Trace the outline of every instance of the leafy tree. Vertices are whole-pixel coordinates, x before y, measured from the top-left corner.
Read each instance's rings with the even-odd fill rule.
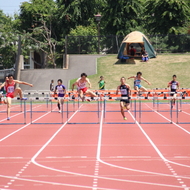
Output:
[[[142,9],[142,4],[140,0],[126,0],[128,1],[122,0],[115,1],[111,0],[107,0],[107,5],[104,9],[103,12],[103,16],[102,20],[105,24],[105,33],[108,34],[121,35],[125,35],[133,30],[137,27],[140,22],[141,13]]]
[[[97,51],[97,36],[96,38],[97,32],[96,27],[95,25],[91,25],[86,27],[84,26],[77,26],[76,29],[72,29],[69,35],[68,36],[67,40],[68,48],[68,53],[76,53],[78,52],[79,54],[84,53],[82,54],[91,53],[96,53]]]
[[[190,8],[188,4],[185,0],[147,0],[147,1],[145,5],[145,15],[147,22],[147,28],[150,33],[157,34],[176,34],[180,33],[181,27],[183,27],[187,26],[189,20],[190,12]]]
[[[36,49],[41,50],[46,53],[47,57],[48,57],[47,62],[51,64],[55,67],[56,67],[56,59],[58,58],[58,54],[56,52],[56,45],[62,43],[57,41],[57,37],[55,33],[56,18],[55,16],[56,10],[57,12],[56,3],[52,0],[30,0],[30,2],[24,2],[21,6],[21,12],[19,18],[21,23],[20,26],[20,30],[23,35],[24,36],[30,39],[30,41],[32,48]],[[28,40],[24,40],[26,45]]]
[[[1,59],[0,61],[3,66],[3,68],[9,68],[13,67],[14,63],[15,63],[17,47],[18,35],[14,29],[14,22],[12,18],[8,16],[6,16],[0,9],[0,51]]]

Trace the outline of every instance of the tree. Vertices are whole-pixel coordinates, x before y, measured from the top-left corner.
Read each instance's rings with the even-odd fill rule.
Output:
[[[18,35],[17,31],[15,31],[14,22],[12,18],[8,16],[6,16],[0,9],[0,51],[1,59],[0,61],[3,66],[3,68],[9,68],[13,67],[14,63],[15,63],[17,47]]]
[[[78,26],[89,26],[91,23],[93,19],[94,22],[94,15],[97,14],[97,11],[102,4],[103,0],[57,0],[58,11],[57,12],[57,26],[56,30],[60,35],[60,39],[62,36],[62,38],[66,35],[70,33],[71,29],[75,29]]]
[[[57,37],[55,34],[56,17],[55,16],[56,10],[57,12],[56,3],[52,0],[30,0],[30,2],[24,2],[21,6],[21,12],[19,18],[21,23],[19,28],[21,33],[25,36],[26,36],[32,40],[32,42],[31,46],[32,46],[36,49],[41,50],[46,53],[46,54],[48,58],[47,62],[51,63],[55,68],[56,66],[56,60],[58,56],[56,52],[56,45],[60,43],[62,43],[57,41]],[[25,42],[28,40],[24,40]]]
[[[140,0],[126,0],[128,1],[122,0],[115,1],[111,0],[107,0],[107,6],[104,7],[103,12],[103,17],[101,22],[104,22],[105,26],[105,33],[108,34],[121,35],[125,35],[133,30],[137,27],[140,22],[139,17],[140,19],[142,8],[142,4]]]
[[[190,8],[188,4],[187,4],[185,0],[147,0],[147,1],[145,5],[145,15],[147,23],[147,28],[150,33],[157,34],[176,34],[180,33],[181,26],[182,27],[186,27],[188,23],[190,14]]]

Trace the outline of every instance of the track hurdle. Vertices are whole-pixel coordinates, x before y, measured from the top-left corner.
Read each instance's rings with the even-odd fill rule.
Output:
[[[99,124],[100,122],[100,110],[101,112],[100,103],[100,99],[99,97],[95,97],[92,99],[90,97],[86,97],[86,100],[92,100],[90,103],[84,102],[82,102],[81,104],[79,96],[74,99],[78,101],[78,108],[74,110],[77,111],[77,116],[75,116],[66,124]],[[69,103],[67,103],[67,122],[69,118],[69,114],[72,112],[69,108]],[[86,109],[82,109],[85,107],[86,107]],[[91,121],[92,119],[96,121]],[[86,114],[81,114],[84,113]],[[93,101],[94,99],[94,103]],[[86,110],[87,109],[89,110]]]
[[[58,124],[63,124],[64,122],[64,104],[61,105],[61,113],[57,112],[51,112],[50,106],[48,106],[48,102],[55,98],[47,98],[39,97],[37,98],[30,98],[29,102],[30,104],[30,110],[27,112],[30,112],[30,123],[33,124],[53,124],[51,125]],[[45,107],[44,109],[44,105],[45,103]],[[44,110],[45,109],[47,110]]]
[[[116,105],[118,110],[107,110],[107,105],[108,103],[106,103],[110,100],[114,100],[115,101],[123,99],[128,99],[128,97],[104,97],[103,110],[104,124],[135,124],[136,122],[137,113],[136,106],[137,108],[137,103],[136,98],[132,99],[130,99],[130,105],[134,105],[130,107],[133,107],[133,110],[130,112],[134,112],[134,116],[135,120],[132,122],[127,121],[119,122],[120,121],[116,122],[108,122],[104,120],[106,120],[106,116],[110,113],[112,112],[113,113],[119,112],[119,118],[121,118],[121,119],[118,120],[122,120],[122,115],[121,117],[120,110],[120,105],[117,103]],[[109,103],[111,104],[113,105],[113,103]]]
[[[143,117],[143,115],[145,112],[143,114],[142,107],[142,97],[139,97],[139,123],[142,124],[172,124],[173,122],[173,110],[171,105],[168,107],[169,111],[169,121],[167,122],[155,122],[154,119],[155,116],[159,117],[159,114],[157,114],[157,110],[156,112],[155,110],[150,107],[150,109],[154,110],[153,111],[152,113],[149,113],[148,118],[149,121],[142,121]],[[161,97],[157,97],[157,99],[163,100],[163,98]],[[154,100],[156,98],[154,97],[150,98],[150,99]],[[149,115],[151,114],[156,114],[154,117],[154,115],[152,116]],[[167,98],[171,100],[171,96]],[[172,103],[171,101],[169,102]],[[160,118],[161,120],[161,115]]]
[[[186,104],[186,109],[185,107],[182,111],[181,109],[180,111],[179,106],[183,104],[183,101],[187,100],[188,101],[190,101],[190,97],[178,97],[176,101],[176,121],[177,119],[176,123],[179,124],[190,124],[190,106],[188,105],[189,103],[190,105],[190,102],[188,102],[188,104]],[[186,110],[187,109],[188,112],[184,111],[183,110]]]
[[[10,120],[7,120],[7,112],[2,112],[1,115],[0,121],[0,125],[21,125],[26,124],[26,101],[24,100],[22,100],[22,102],[19,102],[22,107],[22,110],[20,111],[12,111],[12,110],[10,111],[11,115]],[[19,98],[13,98],[12,101],[12,103],[19,101],[21,101]],[[5,105],[4,108],[7,109],[7,105]],[[14,115],[11,113],[15,113]],[[19,120],[17,119],[19,116]],[[22,121],[24,122],[21,122]]]

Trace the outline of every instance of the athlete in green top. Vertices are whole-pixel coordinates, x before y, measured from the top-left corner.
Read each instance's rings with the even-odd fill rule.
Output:
[[[100,81],[98,82],[99,84],[99,90],[105,90],[105,85],[106,81],[105,83],[104,78],[103,76],[100,76]]]

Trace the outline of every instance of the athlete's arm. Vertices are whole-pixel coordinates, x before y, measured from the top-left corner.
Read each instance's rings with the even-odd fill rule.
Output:
[[[76,82],[72,84],[72,92],[74,90],[74,86],[78,84],[77,80]]]
[[[119,89],[120,86],[118,86],[116,91],[116,95],[118,95]]]
[[[169,82],[167,87],[169,88],[171,86],[171,82]]]
[[[28,83],[23,81],[15,80],[14,81],[15,83],[27,85],[33,87],[33,84]]]
[[[129,97],[131,97],[131,89],[130,85],[128,85],[129,91]]]
[[[86,79],[87,83],[89,84],[89,88],[91,88],[91,84],[89,79],[87,77]]]
[[[147,83],[149,84],[147,85],[151,85],[151,83],[144,78],[142,76],[141,79]]]
[[[5,86],[5,81],[4,83],[0,85],[0,89]]]
[[[135,78],[137,76],[132,76],[127,79]]]

